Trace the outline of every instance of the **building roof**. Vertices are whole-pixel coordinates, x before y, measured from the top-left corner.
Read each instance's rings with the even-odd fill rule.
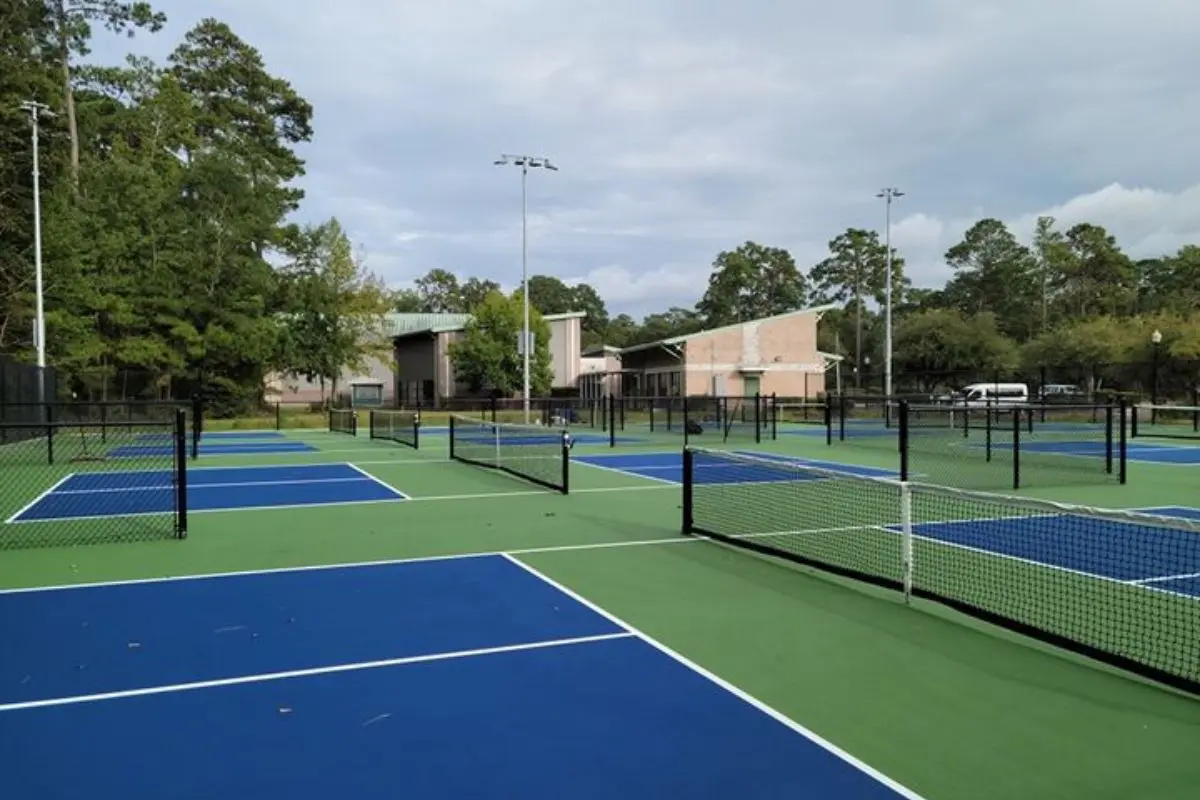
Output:
[[[463,331],[472,318],[472,314],[428,313],[393,313],[385,316],[392,338],[401,338],[414,335],[446,333]],[[576,311],[556,314],[542,315],[543,321],[552,322],[573,319],[580,319],[586,317],[586,312]]]
[[[618,354],[623,351],[620,347],[609,345],[600,346],[589,348],[581,353],[581,357],[601,357],[612,354],[613,355]]]
[[[707,329],[688,334],[668,338],[620,349],[620,353],[636,352],[664,346],[671,346],[685,343],[689,340],[712,334],[730,330],[753,323],[760,323],[809,314],[822,314],[838,307],[835,303],[799,309],[771,316],[715,328]]]

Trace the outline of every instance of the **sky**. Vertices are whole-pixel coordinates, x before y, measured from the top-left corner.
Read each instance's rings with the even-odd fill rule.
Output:
[[[288,0],[155,0],[169,23],[159,34],[98,38],[92,60],[116,63],[129,51],[163,60],[201,17],[216,17],[261,52],[268,69],[314,104],[314,138],[299,151],[307,163],[300,222],[340,219],[369,268],[398,289],[435,267],[518,286],[521,274],[521,178],[519,169],[492,165],[501,152],[549,157],[560,171],[532,170],[528,180],[528,271],[594,285],[613,312],[643,315],[698,301],[717,255],[748,240],[788,249],[804,271],[825,257],[828,241],[849,227],[885,229],[884,186],[906,192],[892,205],[892,239],[915,286],[940,286],[950,274],[942,255],[981,216],[1001,218],[1027,241],[1037,215],[1053,215],[1065,227],[1083,220],[1105,225],[1131,256],[1156,256],[1200,240],[1200,47],[1200,4],[1190,0],[855,0],[837,3],[693,0]]]

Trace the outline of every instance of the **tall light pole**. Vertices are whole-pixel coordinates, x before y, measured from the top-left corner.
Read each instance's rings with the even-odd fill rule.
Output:
[[[530,396],[531,392],[530,371],[530,354],[533,349],[530,332],[530,312],[527,255],[527,182],[529,169],[538,168],[554,171],[559,169],[545,157],[524,155],[502,154],[493,164],[497,166],[518,166],[521,170],[522,226],[522,276],[523,298],[523,321],[522,334],[519,345],[523,360],[523,408],[525,425],[530,423]]]
[[[46,361],[42,250],[40,200],[39,124],[41,115],[52,116],[46,105],[33,101],[25,101],[20,104],[20,108],[30,113],[31,129],[34,235],[35,284],[36,303],[34,336],[37,355],[38,379],[38,401],[43,413],[45,400],[45,371]]]
[[[890,243],[891,223],[891,206],[894,199],[904,196],[904,192],[894,188],[884,188],[876,196],[885,200],[885,237],[886,259],[885,296],[885,396],[891,398],[893,391],[893,351],[892,334],[893,330],[892,317],[893,293],[893,255]]]

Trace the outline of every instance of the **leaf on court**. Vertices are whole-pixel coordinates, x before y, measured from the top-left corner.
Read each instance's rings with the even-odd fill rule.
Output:
[[[382,713],[363,722],[361,727],[366,727],[389,718],[392,715],[389,713]]]

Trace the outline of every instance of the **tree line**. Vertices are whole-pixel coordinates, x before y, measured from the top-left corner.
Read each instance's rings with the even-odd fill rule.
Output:
[[[1157,357],[1166,389],[1200,385],[1200,247],[1189,245],[1172,254],[1142,260],[1130,258],[1102,226],[1084,222],[1063,230],[1052,217],[1039,217],[1026,245],[1002,220],[980,219],[943,255],[952,275],[940,289],[914,288],[906,275],[904,257],[894,249],[891,255],[894,330],[893,369],[910,391],[927,391],[973,374],[981,379],[999,373],[1048,374],[1079,382],[1101,379],[1129,384],[1148,381],[1145,367]],[[671,308],[636,321],[624,313],[611,317],[600,295],[586,283],[570,286],[551,276],[530,277],[530,302],[544,313],[586,310],[584,346],[629,346],[767,316],[807,306],[830,305],[819,329],[819,348],[841,358],[849,385],[877,384],[883,368],[883,322],[888,252],[875,231],[848,229],[829,242],[827,257],[803,271],[786,249],[749,242],[715,256],[705,293],[693,308]],[[433,270],[397,296],[402,311],[469,311],[479,294],[499,287],[472,277],[463,282],[447,270]]]
[[[39,119],[47,361],[57,368],[61,385],[79,398],[140,397],[177,398],[199,391],[215,409],[238,410],[259,400],[266,375],[279,371],[332,382],[342,370],[386,349],[381,320],[395,302],[383,283],[366,269],[337,220],[301,227],[288,221],[304,197],[294,183],[305,171],[295,147],[312,139],[312,107],[288,82],[269,72],[259,53],[219,19],[204,19],[187,32],[163,64],[132,56],[116,66],[88,62],[89,44],[97,27],[131,36],[158,33],[167,19],[147,3],[112,0],[15,0],[0,9],[0,351],[32,360],[34,311],[32,154],[29,116],[18,109],[27,99],[47,105],[51,113]]]
[[[296,184],[306,168],[296,149],[313,137],[313,108],[288,82],[269,71],[258,51],[219,19],[204,19],[185,34],[163,64],[132,56],[115,66],[87,60],[94,28],[141,36],[159,34],[167,18],[148,3],[113,0],[15,0],[0,7],[0,352],[33,360],[33,158],[26,99],[46,104],[54,115],[40,117],[40,163],[48,359],[79,398],[205,396],[215,410],[237,411],[259,401],[267,375],[283,372],[334,386],[338,375],[388,351],[386,312],[479,312],[455,358],[470,383],[509,391],[521,385],[514,343],[520,325],[516,294],[503,294],[497,282],[434,268],[407,289],[391,289],[369,270],[336,218],[305,227],[289,221],[305,199]],[[1084,222],[1064,229],[1047,216],[1030,231],[1014,232],[998,219],[981,219],[944,255],[952,277],[939,289],[912,287],[902,255],[892,250],[896,375],[942,375],[1149,362],[1154,357],[1178,386],[1200,383],[1200,248],[1191,245],[1157,258],[1134,259],[1099,225]],[[875,231],[848,229],[831,240],[826,258],[802,269],[787,250],[749,241],[715,255],[705,293],[693,307],[672,307],[639,320],[610,310],[595,288],[540,274],[529,279],[530,300],[539,312],[585,311],[584,345],[624,347],[818,304],[831,304],[818,333],[821,350],[841,357],[848,382],[870,382],[884,359],[880,312],[889,254]],[[534,368],[535,389],[549,379],[540,335]]]

